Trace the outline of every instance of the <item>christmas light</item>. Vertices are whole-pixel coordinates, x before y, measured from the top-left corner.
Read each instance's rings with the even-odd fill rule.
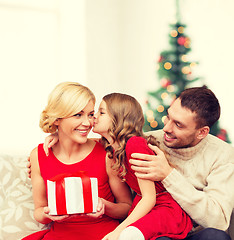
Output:
[[[191,62],[193,63],[190,63],[190,67],[195,67],[197,64],[195,62]]]
[[[154,114],[152,110],[147,110],[146,114],[148,118],[149,117],[153,117]]]
[[[167,91],[170,92],[174,92],[175,88],[173,85],[170,85],[167,87]]]
[[[189,87],[192,87],[190,83],[196,82],[200,78],[194,78],[192,71],[197,64],[197,62],[191,62],[188,53],[190,51],[191,39],[184,34],[186,29],[186,25],[181,24],[180,20],[179,7],[177,3],[176,7],[177,7],[176,16],[177,20],[172,24],[169,33],[170,42],[171,48],[166,51],[162,51],[159,57],[155,62],[156,68],[158,75],[159,84],[159,89],[154,90],[149,92],[149,99],[146,103],[147,107],[153,110],[149,111],[146,110],[145,116],[144,132],[145,132],[157,129],[162,129],[166,119],[166,115],[167,110],[183,90]],[[219,129],[218,125],[212,128],[210,133],[215,135],[223,140],[229,142],[228,138],[227,133],[222,133]],[[177,2],[180,0],[175,0]]]
[[[184,45],[185,48],[189,48],[190,46],[190,39],[187,37],[185,42]]]
[[[164,99],[166,99],[168,97],[168,93],[165,92],[161,94],[161,98]]]
[[[180,33],[183,33],[184,31],[184,27],[180,26],[178,29],[179,34]]]
[[[147,116],[147,121],[149,122],[153,122],[154,121],[154,117],[153,116],[149,116],[148,118]]]
[[[176,30],[172,30],[171,33],[172,38],[173,37],[177,37],[178,33]]]
[[[181,70],[183,74],[189,74],[191,71],[190,67],[186,66],[181,69],[183,70]]]
[[[187,57],[188,56],[184,54],[184,55],[181,56],[181,60],[184,62],[187,62],[188,61]]]
[[[157,109],[158,112],[163,112],[164,111],[164,107],[161,105],[159,105]]]
[[[172,68],[172,64],[170,62],[166,62],[164,65],[164,67],[167,71],[168,70]]]
[[[158,126],[158,122],[156,121],[154,121],[150,123],[150,125],[152,128],[156,128]]]

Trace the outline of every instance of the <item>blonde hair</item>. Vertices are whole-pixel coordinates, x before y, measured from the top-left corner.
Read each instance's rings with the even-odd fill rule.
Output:
[[[105,101],[107,108],[108,113],[112,120],[112,125],[109,130],[109,134],[113,140],[113,141],[118,143],[119,147],[113,151],[113,149],[107,140],[103,136],[101,140],[110,158],[114,159],[113,169],[119,172],[120,177],[124,178],[127,172],[125,166],[126,155],[125,150],[126,144],[129,139],[134,136],[140,136],[146,138],[147,142],[152,144],[157,145],[159,144],[153,136],[144,136],[143,132],[144,118],[143,111],[138,101],[133,97],[129,95],[118,93],[112,93],[103,97],[103,101]]]
[[[39,124],[42,130],[47,133],[52,133],[57,130],[57,126],[54,124],[57,119],[70,117],[80,112],[87,105],[89,101],[93,101],[95,104],[95,97],[90,89],[78,83],[74,82],[65,82],[58,84],[50,94],[48,99],[48,103],[43,112],[41,113],[40,124]]]

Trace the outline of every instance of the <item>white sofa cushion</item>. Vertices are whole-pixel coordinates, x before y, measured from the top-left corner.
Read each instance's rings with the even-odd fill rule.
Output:
[[[0,240],[16,240],[28,235],[36,231],[43,230],[46,226],[43,225],[34,220],[33,213],[34,206],[32,196],[32,191],[30,179],[28,178],[26,166],[27,162],[27,157],[23,156],[18,156],[0,155],[0,221]]]

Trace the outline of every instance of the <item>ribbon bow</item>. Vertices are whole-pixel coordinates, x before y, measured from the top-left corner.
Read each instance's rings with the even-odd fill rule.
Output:
[[[66,204],[65,187],[65,183],[64,179],[68,177],[80,177],[82,181],[83,192],[84,204],[84,213],[93,212],[93,201],[92,196],[91,181],[86,172],[82,171],[78,171],[80,172],[72,173],[64,173],[57,175],[49,180],[55,182],[56,186],[55,191],[56,196],[56,200],[57,214],[59,215],[63,215],[68,212],[67,211]]]

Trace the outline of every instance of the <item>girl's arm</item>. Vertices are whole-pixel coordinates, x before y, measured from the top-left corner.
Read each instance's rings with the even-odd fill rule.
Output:
[[[115,234],[119,235],[126,227],[135,222],[139,219],[143,217],[152,210],[156,203],[156,191],[155,187],[154,182],[153,182],[149,180],[138,179],[138,183],[141,191],[142,197],[142,198],[138,203],[129,216],[114,230]]]
[[[127,220],[123,221],[119,228],[123,229],[130,224],[136,221],[144,216],[155,206],[156,200],[156,192],[155,185],[154,181],[149,180],[145,179],[137,178],[138,183],[141,193],[142,197],[131,213],[126,219]],[[125,149],[127,158],[128,160],[133,152],[137,152],[153,154],[153,152],[149,149],[147,145],[147,141],[144,138],[140,137],[133,137],[128,140],[128,141]]]
[[[113,231],[104,237],[103,240],[114,240],[118,239],[120,234],[126,227],[135,222],[146,215],[146,214],[152,210],[156,203],[156,191],[154,182],[150,180],[148,180],[137,178],[138,183],[141,193],[142,197],[129,216]],[[142,138],[134,138],[130,139],[127,146],[125,147],[129,146],[127,151],[126,149],[126,155],[130,156],[132,152],[138,151],[142,152],[146,152],[150,153],[148,149],[147,145]]]
[[[34,219],[41,223],[46,224],[50,223],[52,221],[61,221],[68,217],[68,215],[58,216],[50,216],[49,213],[48,203],[47,202],[46,189],[44,181],[40,173],[40,170],[38,160],[38,151],[36,147],[31,153],[30,157],[31,165],[31,178],[33,194],[34,206]]]
[[[45,139],[45,141],[43,145],[43,148],[47,156],[49,155],[49,148],[51,148],[53,146],[59,141],[58,134],[56,131],[55,133],[48,135]],[[99,141],[101,139],[97,138],[90,138],[95,141]]]
[[[45,141],[43,145],[43,148],[47,156],[49,155],[49,148],[51,148],[53,146],[59,141],[58,134],[56,131],[55,133],[51,134],[45,138]]]
[[[107,173],[109,177],[109,183],[112,191],[115,197],[116,201],[115,203],[107,201],[108,200],[103,199],[103,202],[105,206],[105,214],[113,218],[119,219],[123,219],[127,216],[132,204],[132,194],[128,185],[124,182],[118,177],[118,173],[111,168],[111,162],[112,160],[107,157],[106,158],[106,167]]]
[[[136,222],[139,219],[143,217],[152,210],[156,203],[156,191],[154,182],[153,182],[149,180],[138,179],[138,182],[140,189],[142,197],[142,198],[138,203],[132,212],[122,223],[120,227],[122,230],[126,227],[132,223]]]
[[[154,206],[156,202],[156,192],[154,182],[147,180],[138,179],[138,181],[142,196],[142,198],[128,217],[113,231],[104,237],[102,240],[116,240],[118,239],[120,234],[125,228],[139,219],[145,216]]]

